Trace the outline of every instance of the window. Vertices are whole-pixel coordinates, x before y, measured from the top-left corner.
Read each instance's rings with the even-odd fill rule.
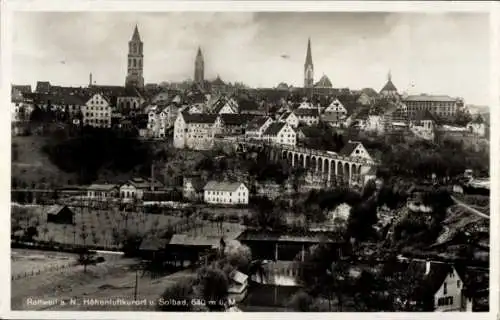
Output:
[[[457,288],[460,288],[460,284],[461,286],[460,280],[457,280]]]
[[[443,294],[446,295],[447,293],[447,282],[445,281],[443,285]]]

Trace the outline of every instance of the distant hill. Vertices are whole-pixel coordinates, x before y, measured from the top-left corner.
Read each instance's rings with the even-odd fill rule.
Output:
[[[470,105],[466,105],[471,114],[483,114],[488,113],[490,112],[490,108],[488,106]]]

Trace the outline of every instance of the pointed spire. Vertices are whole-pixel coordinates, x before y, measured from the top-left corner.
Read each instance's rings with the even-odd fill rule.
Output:
[[[200,57],[202,56],[201,48],[200,46],[198,47],[197,56]]]
[[[310,65],[314,64],[312,62],[311,45],[311,41],[309,37],[308,39],[308,44],[306,58],[305,65]]]
[[[390,68],[388,74],[387,80],[388,78],[388,82],[391,81],[392,81],[392,74]]]
[[[139,33],[137,24],[136,23],[134,30],[134,32],[132,38],[133,41],[141,41]]]

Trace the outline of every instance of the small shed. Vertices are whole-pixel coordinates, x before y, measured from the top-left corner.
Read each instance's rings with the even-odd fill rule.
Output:
[[[74,213],[68,206],[58,205],[52,205],[47,212],[47,222],[51,223],[64,224],[69,224],[73,225],[74,223]]]

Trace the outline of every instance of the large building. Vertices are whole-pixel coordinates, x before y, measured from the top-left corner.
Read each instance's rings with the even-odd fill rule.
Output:
[[[144,88],[143,67],[143,43],[140,37],[137,25],[136,24],[132,38],[129,42],[129,47],[127,69],[127,74],[125,84],[128,87]]]
[[[305,62],[304,67],[304,88],[313,88],[314,82],[314,68],[312,60],[311,47],[311,43],[309,38],[308,40],[308,44]]]
[[[422,95],[412,95],[408,96],[403,100],[406,105],[408,109],[408,113],[410,117],[414,117],[420,112],[426,110],[439,117],[448,117],[455,116],[457,112],[459,105],[459,99],[448,96],[432,95],[420,94]]]
[[[198,48],[198,50],[195,61],[194,81],[195,83],[203,88],[204,86],[204,59],[201,50],[201,48]]]
[[[207,150],[212,148],[214,143],[215,125],[218,115],[214,114],[202,114],[196,113],[190,114],[186,112],[181,112],[174,123],[174,147],[181,149],[186,148],[196,150]]]
[[[103,128],[111,128],[111,106],[108,98],[100,94],[94,94],[81,108],[83,124],[86,126],[98,127]]]
[[[224,182],[210,181],[205,185],[204,190],[204,202],[211,204],[235,205],[242,204],[248,204],[249,195],[249,191],[245,184],[240,182]]]

